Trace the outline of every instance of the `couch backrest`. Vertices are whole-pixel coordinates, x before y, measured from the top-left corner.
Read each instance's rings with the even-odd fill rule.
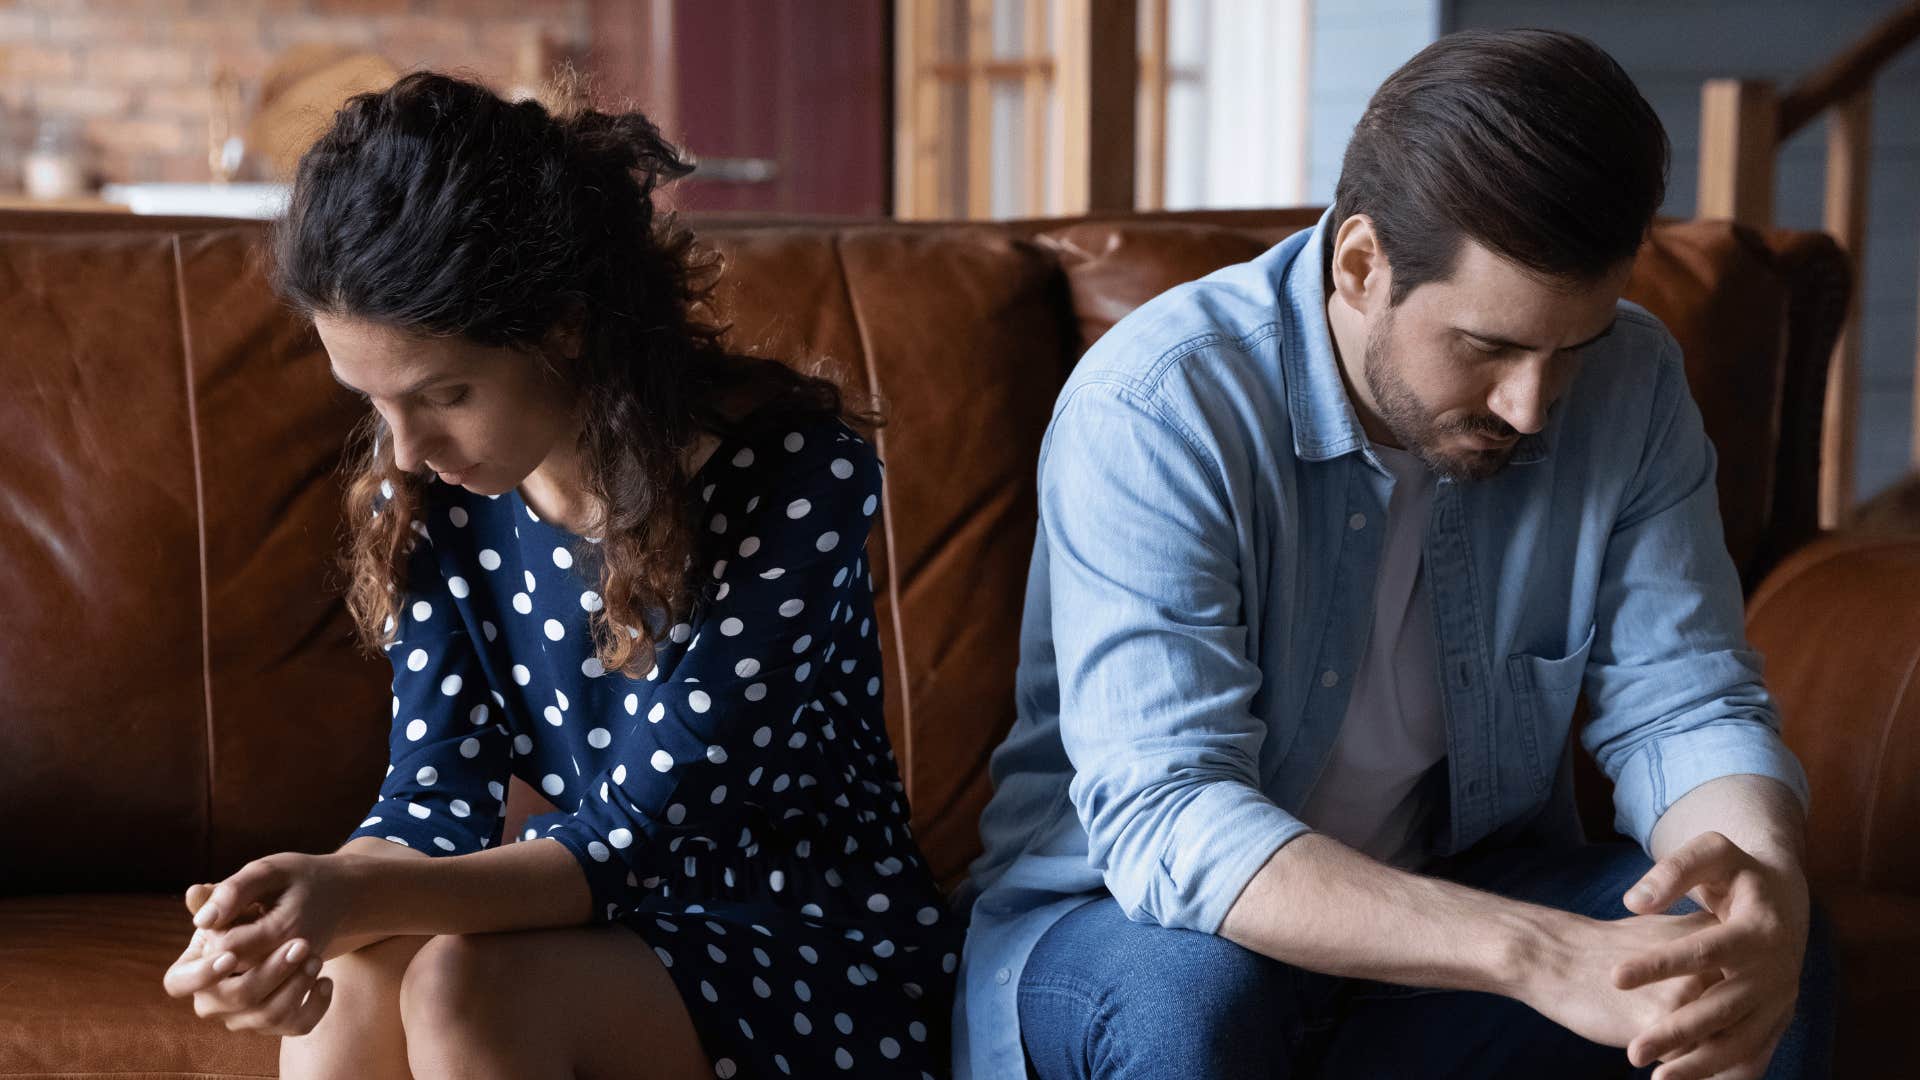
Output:
[[[331,850],[364,810],[384,773],[387,666],[355,651],[332,565],[340,536],[339,452],[357,405],[329,379],[317,340],[283,313],[263,285],[256,225],[116,219],[59,222],[0,213],[0,483],[0,604],[0,821],[0,890],[166,887],[215,875],[268,850]],[[1127,310],[1168,286],[1253,255],[1318,215],[1299,210],[986,225],[707,222],[700,231],[730,262],[719,294],[736,347],[785,359],[823,362],[882,401],[891,422],[877,436],[888,474],[872,559],[889,674],[887,717],[922,842],[939,876],[954,881],[977,849],[975,822],[989,792],[985,762],[1011,721],[1018,624],[1034,528],[1034,460],[1054,396],[1079,352]],[[1846,286],[1844,259],[1826,238],[1787,233],[1765,240],[1723,224],[1684,221],[1657,227],[1628,292],[1675,328],[1721,458],[1720,484],[1730,547],[1749,581],[1811,532],[1819,388]]]

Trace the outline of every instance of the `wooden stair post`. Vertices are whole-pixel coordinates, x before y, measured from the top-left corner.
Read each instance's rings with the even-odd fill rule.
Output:
[[[1776,118],[1777,112],[1773,87],[1766,81],[1716,79],[1707,81],[1702,87],[1699,181],[1696,217],[1725,218],[1758,229],[1772,225]]]
[[[1822,433],[1819,519],[1823,528],[1838,528],[1853,509],[1855,498],[1855,467],[1860,389],[1860,315],[1863,298],[1868,187],[1871,159],[1871,91],[1863,88],[1830,109],[1827,129],[1826,180],[1823,227],[1850,254],[1857,278],[1850,292],[1848,310],[1829,364]]]

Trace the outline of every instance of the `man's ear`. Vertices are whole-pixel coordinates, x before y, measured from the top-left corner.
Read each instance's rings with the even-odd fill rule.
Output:
[[[1334,241],[1330,268],[1333,291],[1349,308],[1365,315],[1371,303],[1384,303],[1390,291],[1391,271],[1370,217],[1361,214],[1349,217],[1339,226]]]

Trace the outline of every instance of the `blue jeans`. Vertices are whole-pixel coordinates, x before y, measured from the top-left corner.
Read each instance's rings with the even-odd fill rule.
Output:
[[[1513,999],[1486,993],[1424,989],[1317,974],[1270,959],[1217,936],[1129,921],[1110,896],[1075,909],[1043,935],[1026,966],[1019,988],[1019,1017],[1031,1074],[1045,1080],[1205,1077],[1228,1080],[1325,1076],[1333,1080],[1374,1078],[1552,1076],[1557,1080],[1647,1076],[1653,1068],[1633,1069],[1623,1050],[1587,1041]],[[1637,846],[1619,841],[1570,849],[1512,848],[1479,854],[1424,872],[1489,892],[1603,919],[1628,917],[1620,897],[1651,865]],[[1766,1072],[1768,1080],[1830,1075],[1836,984],[1829,930],[1815,907],[1795,1015]],[[1683,899],[1672,912],[1698,910]]]

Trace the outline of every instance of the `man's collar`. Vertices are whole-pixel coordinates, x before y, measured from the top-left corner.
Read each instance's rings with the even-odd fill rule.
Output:
[[[1307,461],[1323,461],[1362,449],[1367,441],[1345,388],[1327,316],[1326,249],[1331,237],[1333,210],[1327,209],[1305,243],[1283,270],[1282,294],[1291,311],[1292,333],[1282,357],[1296,456]]]

